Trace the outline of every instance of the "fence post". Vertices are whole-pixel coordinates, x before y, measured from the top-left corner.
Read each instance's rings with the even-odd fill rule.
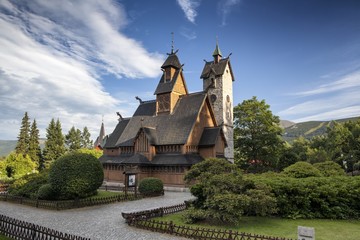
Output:
[[[174,231],[174,228],[173,221],[170,221],[169,225],[169,229],[168,230],[169,234],[173,235]]]
[[[229,233],[228,240],[232,240],[233,239],[232,236],[232,230],[229,230]]]
[[[39,206],[39,199],[37,199],[36,204],[36,208],[40,207]]]
[[[36,239],[36,225],[34,224],[32,224],[32,229],[31,227],[32,230],[31,239],[34,240]]]

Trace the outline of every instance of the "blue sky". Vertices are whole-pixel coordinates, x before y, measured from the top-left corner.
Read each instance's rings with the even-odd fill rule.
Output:
[[[125,117],[131,116],[138,105],[137,96],[145,100],[154,99],[153,94],[161,74],[160,67],[171,48],[171,32],[174,32],[174,44],[184,68],[188,88],[190,92],[202,91],[200,74],[204,65],[203,59],[211,60],[217,37],[224,58],[231,53],[231,62],[235,77],[234,88],[234,105],[254,96],[267,101],[272,111],[282,119],[295,121],[326,120],[356,116],[360,116],[360,1],[340,0],[191,0],[156,0],[152,1],[124,0],[48,1],[44,0],[20,1],[0,0],[0,139],[16,139],[24,112],[27,111],[31,119],[37,119],[41,137],[45,137],[50,118],[60,119],[65,134],[73,126],[82,129],[85,125],[91,130],[92,138],[96,138],[103,117],[107,134],[111,133],[117,122],[117,110]]]

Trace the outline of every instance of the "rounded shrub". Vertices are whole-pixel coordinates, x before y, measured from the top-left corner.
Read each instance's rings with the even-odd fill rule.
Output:
[[[326,162],[316,163],[313,166],[316,168],[321,172],[324,177],[337,176],[344,176],[346,175],[345,172],[338,163],[331,161],[324,161]]]
[[[27,175],[24,176],[18,179],[12,184],[10,186],[8,190],[10,194],[23,197],[30,198],[34,199],[37,198],[37,193],[40,187],[45,184],[48,183],[48,176],[49,172],[45,170],[39,173],[35,173]]]
[[[160,179],[151,177],[149,178],[145,178],[140,181],[139,186],[139,191],[142,195],[149,196],[158,195],[162,195],[163,193],[163,183]]]
[[[39,189],[37,195],[39,199],[48,200],[53,200],[57,198],[57,196],[55,192],[50,184],[43,184]]]
[[[82,198],[96,194],[97,189],[102,185],[104,176],[103,169],[101,164],[96,157],[90,154],[82,153],[75,153],[77,152],[64,155],[58,158],[52,165],[50,169],[49,178],[49,182],[52,188],[58,195],[60,199],[71,199]]]
[[[318,177],[322,176],[321,172],[311,164],[307,162],[299,161],[301,162],[298,162],[285,168],[283,171],[284,174],[289,177],[300,178],[314,177]]]

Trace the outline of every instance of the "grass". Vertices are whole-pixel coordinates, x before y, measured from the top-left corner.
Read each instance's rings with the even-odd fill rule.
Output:
[[[122,195],[125,193],[119,192],[114,192],[108,191],[98,190],[97,193],[98,194],[90,197],[88,198],[102,198],[115,196]]]
[[[10,238],[0,234],[0,240],[10,240],[13,238]]]
[[[206,223],[194,224],[185,224],[182,220],[181,212],[176,214],[168,215],[161,218],[157,218],[157,220],[166,221],[172,221],[177,225],[184,225],[196,227],[203,227],[221,229],[230,229],[249,233],[288,238],[297,239],[297,226],[315,227],[315,240],[355,240],[360,239],[360,220],[339,220],[317,219],[295,219],[297,220],[280,218],[258,217],[243,217],[240,223],[235,226],[224,225],[214,226]]]

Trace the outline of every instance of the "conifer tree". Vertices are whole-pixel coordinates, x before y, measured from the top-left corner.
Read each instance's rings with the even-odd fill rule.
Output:
[[[47,139],[45,143],[44,154],[44,161],[45,167],[48,167],[52,162],[65,153],[66,149],[65,146],[65,141],[64,137],[62,133],[61,122],[60,124],[59,118],[56,122],[54,121],[56,120],[52,119],[47,129],[47,133],[46,135]]]
[[[24,157],[27,153],[28,155],[29,145],[29,141],[30,135],[29,137],[30,129],[30,125],[29,118],[27,112],[25,112],[24,116],[22,119],[22,121],[20,131],[18,138],[17,144],[15,150],[17,154],[23,154]]]
[[[90,149],[93,148],[93,142],[94,141],[90,140],[91,135],[89,131],[88,132],[88,128],[85,126],[82,133],[81,140],[81,147],[84,148]]]
[[[79,129],[75,129],[74,125],[69,131],[67,135],[65,137],[65,141],[67,145],[68,146],[70,151],[75,151],[81,148],[82,136],[82,134],[80,130]]]
[[[36,120],[34,119],[32,124],[31,127],[29,141],[29,149],[28,153],[31,159],[39,166],[40,166],[41,151],[40,147],[39,138],[39,129],[38,131]]]

